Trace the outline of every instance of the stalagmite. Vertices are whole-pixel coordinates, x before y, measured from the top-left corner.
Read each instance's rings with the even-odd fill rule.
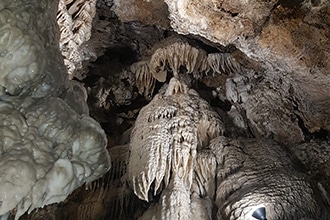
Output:
[[[136,195],[142,200],[149,201],[155,196],[160,194],[160,207],[156,207],[159,211],[157,215],[162,218],[168,219],[187,218],[191,215],[190,210],[190,192],[193,181],[195,163],[197,150],[205,148],[211,139],[224,133],[224,127],[219,117],[204,100],[202,100],[196,92],[180,82],[179,80],[172,78],[168,86],[163,93],[157,94],[151,102],[141,110],[131,134],[130,151],[130,157],[128,165],[128,177],[131,185]]]

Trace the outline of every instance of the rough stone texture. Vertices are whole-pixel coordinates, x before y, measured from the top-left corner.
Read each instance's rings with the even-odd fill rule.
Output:
[[[0,81],[0,163],[1,167],[0,176],[0,219],[7,219],[10,213],[17,219],[26,212],[30,213],[35,209],[54,203],[64,201],[69,194],[86,182],[92,182],[106,172],[109,168],[110,159],[106,149],[107,143],[105,133],[97,122],[88,115],[89,110],[86,102],[87,94],[84,87],[77,82],[68,81],[67,74],[59,48],[59,33],[56,21],[57,1],[41,1],[33,2],[32,1],[3,1],[0,5],[0,49],[1,53],[0,64],[1,68]]]
[[[251,219],[253,208],[265,206],[268,219],[297,219],[305,217],[312,219],[330,219],[330,168],[329,164],[330,100],[330,40],[330,3],[326,0],[263,1],[253,0],[242,1],[222,0],[172,0],[124,1],[98,0],[90,38],[83,46],[86,60],[74,77],[87,87],[90,113],[101,125],[108,137],[109,151],[115,160],[112,165],[114,169],[86,188],[77,189],[63,204],[49,206],[22,219],[48,218],[71,219],[171,219],[178,213],[186,213],[177,219]],[[182,171],[192,174],[188,185],[174,172],[167,169],[169,181],[143,181],[126,168],[139,170],[139,164],[143,164],[142,173],[151,178],[160,166],[151,166],[152,158],[168,158],[168,154],[153,145],[152,139],[166,136],[168,141],[181,134],[175,130],[163,132],[168,118],[154,119],[152,128],[140,124],[161,110],[169,111],[176,101],[153,104],[164,91],[162,87],[174,77],[199,93],[200,98],[209,103],[219,115],[226,129],[223,135],[197,149],[193,158],[194,166]],[[131,146],[135,146],[134,154],[143,153],[141,162],[129,154]],[[138,143],[138,134],[150,134],[146,142]],[[210,63],[209,68],[200,68],[196,71],[191,71],[193,66],[202,67],[206,60]],[[196,59],[187,51],[197,51],[203,55]],[[181,95],[175,93],[182,90],[179,85],[173,94],[173,101]],[[172,204],[191,206],[188,211]],[[189,117],[187,111],[180,110],[181,117]],[[172,146],[179,154],[186,150]],[[154,105],[151,111],[145,112],[149,105]],[[139,184],[131,184],[134,178],[139,180]],[[185,131],[188,135],[195,135],[190,131]],[[67,100],[74,100],[71,95]]]
[[[78,70],[82,68],[82,62],[87,59],[90,59],[90,55],[87,53],[84,43],[90,39],[92,26],[92,22],[95,15],[96,9],[96,0],[81,1],[63,0],[59,1],[57,16],[57,22],[61,33],[60,38],[60,47],[69,76],[70,80],[77,74]]]
[[[227,45],[243,38],[254,37],[255,28],[261,25],[265,22],[276,2],[277,1],[271,1],[263,2],[251,0],[245,1],[232,1],[228,0],[220,1],[202,0],[204,1],[181,0],[177,1],[165,0],[168,5],[170,15],[171,25],[178,33],[185,34],[194,34],[202,36],[212,41],[225,45]]]
[[[32,4],[24,1],[25,7],[20,7],[21,2],[11,2],[3,1],[0,7],[1,12],[0,17],[1,28],[0,29],[1,34],[0,49],[1,53],[0,60],[0,68],[1,72],[0,77],[0,95],[8,94],[13,96],[30,94],[35,97],[42,97],[48,94],[52,94],[57,95],[62,93],[64,89],[63,85],[66,79],[66,70],[62,64],[63,62],[59,54],[57,37],[59,33],[54,19],[47,19],[55,16],[54,12],[57,4],[52,4],[45,2],[41,2],[37,4]],[[33,12],[39,12],[41,17],[47,18],[46,21],[41,22]],[[45,51],[44,48],[50,48]],[[46,56],[50,59],[45,59]]]
[[[232,140],[220,137],[212,140],[210,146],[217,158],[217,186],[215,202],[218,208],[217,219],[238,219],[251,220],[255,219],[251,215],[255,207],[262,205],[266,206],[267,219],[323,219],[327,218],[326,213],[327,207],[323,206],[323,201],[328,197],[322,197],[321,193],[310,179],[308,175],[304,175],[303,167],[298,167],[299,163],[294,156],[289,154],[288,150],[270,140],[241,139]]]
[[[162,28],[169,28],[168,12],[167,7],[163,0],[154,0],[150,1],[140,0],[129,0],[125,1],[115,0],[113,2],[114,6],[113,8],[114,12],[118,15],[120,20],[123,22],[134,21],[138,21],[144,24],[149,25],[154,25],[158,26]]]
[[[249,124],[253,134],[257,137],[269,137],[273,138],[278,141],[284,143],[291,143],[300,142],[304,140],[304,135],[302,130],[299,126],[299,119],[296,114],[295,116],[294,107],[290,101],[290,99],[287,94],[282,94],[274,88],[261,84],[258,89],[255,89],[249,98],[246,103],[246,116],[249,120]]]
[[[211,41],[226,45],[233,44],[248,56],[266,65],[269,70],[275,70],[267,74],[277,74],[286,75],[285,79],[291,84],[298,100],[297,107],[306,128],[311,132],[316,132],[323,128],[329,130],[329,113],[326,109],[330,107],[329,98],[329,64],[329,55],[330,43],[329,38],[330,10],[328,1],[295,1],[291,4],[279,1],[260,2],[256,1],[233,2],[229,1],[205,1],[199,2],[187,0],[174,1],[166,0],[170,12],[171,26],[180,33],[187,34],[191,33],[202,36]]]

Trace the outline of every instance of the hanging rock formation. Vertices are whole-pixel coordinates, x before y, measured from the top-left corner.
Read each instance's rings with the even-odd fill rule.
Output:
[[[330,219],[330,146],[329,142],[330,122],[330,40],[330,3],[326,0],[263,1],[211,0],[122,0],[60,1],[59,5],[45,1],[38,3],[5,0],[0,3],[1,41],[0,115],[3,134],[0,147],[1,167],[10,167],[10,172],[0,171],[0,182],[4,177],[15,184],[0,184],[0,217],[12,219],[28,211],[21,219],[253,219],[252,214],[257,208],[264,207],[267,219]],[[59,45],[56,37],[55,18],[61,31]],[[105,173],[109,167],[105,145],[112,159],[110,172]],[[52,180],[61,178],[64,186],[55,184]],[[74,190],[86,181],[90,183]],[[44,206],[36,212],[32,209]],[[59,56],[59,46],[63,57]]]

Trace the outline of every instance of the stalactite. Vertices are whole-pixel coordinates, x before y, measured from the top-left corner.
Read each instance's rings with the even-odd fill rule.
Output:
[[[160,195],[160,205],[153,208],[158,210],[154,215],[165,219],[188,218],[191,216],[190,207],[190,192],[193,182],[196,160],[197,148],[201,149],[206,148],[210,140],[224,133],[224,125],[219,117],[204,100],[202,100],[196,92],[180,82],[179,80],[172,78],[167,88],[163,93],[157,94],[151,102],[141,110],[131,134],[130,151],[131,153],[128,166],[128,175],[131,186],[138,197],[143,200],[148,201],[154,196]],[[147,212],[143,218],[149,218],[152,213]]]

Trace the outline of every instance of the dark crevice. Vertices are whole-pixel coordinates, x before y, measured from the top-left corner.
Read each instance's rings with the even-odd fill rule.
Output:
[[[280,0],[279,3],[282,6],[286,8],[299,8],[304,1],[305,0]]]
[[[214,99],[212,99],[210,103],[211,105],[211,106],[220,108],[221,109],[227,112],[230,111],[232,105],[231,105],[230,101],[226,100],[223,101],[218,98]]]
[[[315,132],[310,132],[308,128],[305,125],[304,120],[303,120],[301,111],[299,109],[299,101],[295,100],[295,97],[296,95],[293,87],[291,86],[289,90],[290,95],[289,100],[291,101],[294,112],[293,112],[298,121],[298,125],[304,135],[304,141],[309,141],[313,139],[318,139],[325,140],[329,139],[329,132],[325,130],[322,127],[319,131]]]
[[[237,12],[232,12],[223,8],[222,5],[222,4],[216,7],[220,12],[222,12],[228,14],[232,17],[235,17],[239,15],[239,13]]]
[[[280,4],[280,2],[276,2],[278,3],[275,3],[269,13],[269,14],[262,23],[258,25],[259,24],[256,24],[255,31],[254,31],[256,35],[259,35],[262,31],[264,27],[268,24],[272,15],[274,11]]]
[[[329,138],[330,136],[328,131],[322,128],[319,130],[319,131],[311,133],[314,139],[325,140],[329,140]]]
[[[122,113],[128,115],[129,115],[129,112],[133,112],[136,110],[140,109],[147,104],[148,104],[149,101],[145,99],[145,97],[139,95],[130,105],[124,106],[126,105],[118,106],[112,105],[111,110],[108,110],[110,111],[104,109],[103,112],[105,116],[105,121],[101,122],[100,121],[101,127],[106,131],[104,132],[112,137],[118,137],[124,132],[131,127],[135,120],[137,116],[139,111],[136,111],[136,113],[130,117],[124,117],[118,114]],[[122,124],[118,124],[117,120],[122,120]],[[93,112],[91,112],[92,117],[93,116]]]
[[[304,140],[306,141],[310,141],[312,139],[312,135],[311,134],[305,126],[303,121],[301,117],[297,114],[294,114],[298,120],[298,125],[302,132],[303,132],[304,136]]]
[[[208,40],[201,36],[190,34],[186,36],[188,40],[190,39],[189,43],[193,46],[196,46],[204,50],[208,53],[231,53],[238,49],[233,45],[224,46],[218,43],[215,43]]]
[[[76,1],[72,1],[72,2],[66,5],[66,9],[69,10],[71,7],[75,2]]]
[[[313,139],[325,140],[329,140],[329,132],[326,130],[322,128],[319,131],[315,132],[310,132],[305,125],[303,119],[297,114],[295,114],[298,120],[298,125],[302,131],[305,137],[304,139],[305,141],[309,141]]]
[[[156,193],[157,193],[155,196],[155,181],[157,180],[154,180],[150,186],[149,188],[148,195],[148,199],[151,204],[150,204],[152,207],[152,204],[157,204],[159,202],[160,196],[161,195],[164,183],[164,180],[162,180],[162,183],[161,183],[159,188]]]

